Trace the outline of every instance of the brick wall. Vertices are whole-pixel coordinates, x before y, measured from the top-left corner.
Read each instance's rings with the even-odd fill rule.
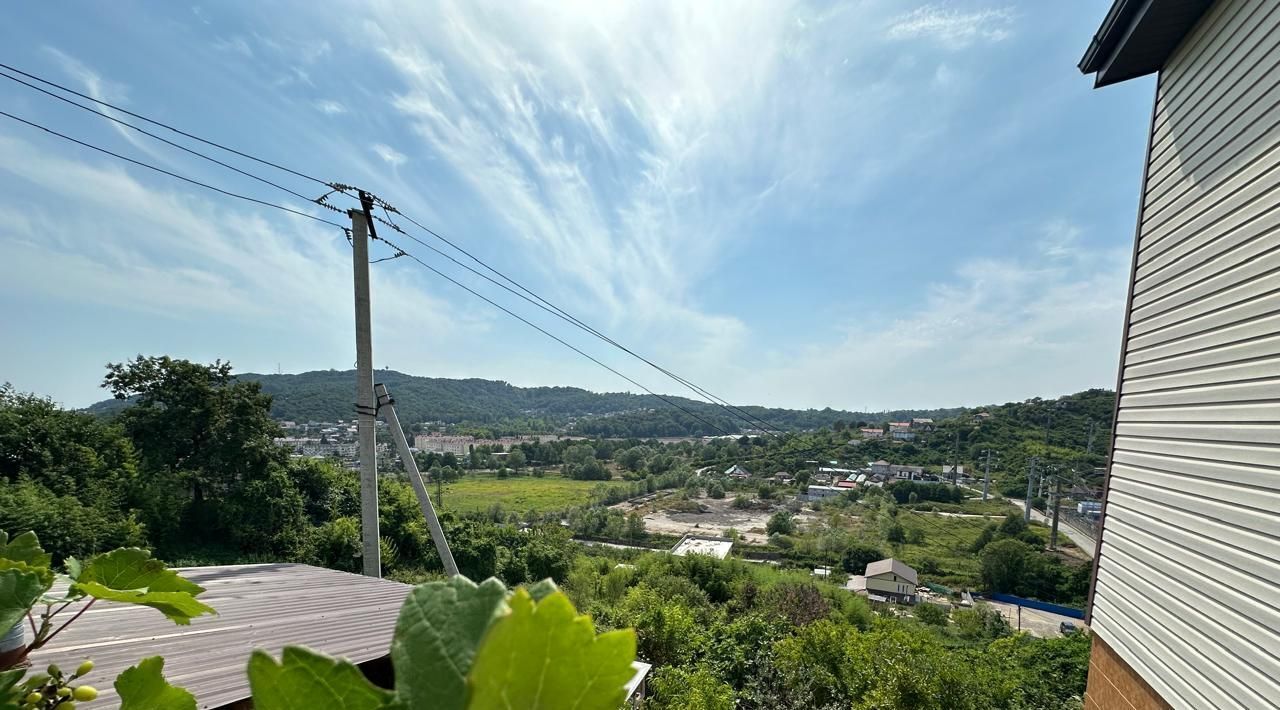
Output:
[[[1168,710],[1170,706],[1120,657],[1094,633],[1092,643],[1085,704],[1085,710]]]

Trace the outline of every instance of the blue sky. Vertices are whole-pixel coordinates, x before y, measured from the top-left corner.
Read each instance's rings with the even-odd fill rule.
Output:
[[[3,62],[321,178],[365,187],[623,343],[734,402],[852,409],[977,404],[1053,395],[1114,383],[1127,268],[1153,83],[1147,79],[1096,91],[1074,66],[1110,2],[858,0],[836,4],[777,2],[658,3],[20,3],[0,30]],[[78,407],[101,398],[102,365],[140,353],[229,360],[241,371],[345,369],[354,361],[349,248],[338,230],[213,194],[114,160],[0,117],[0,379]],[[620,390],[636,389],[405,259],[373,265],[376,364],[416,374]],[[5,80],[0,85],[4,110],[125,154],[275,203],[309,209],[302,202]],[[418,248],[425,259],[662,392],[682,393],[680,387]],[[319,187],[259,165],[237,163],[307,195]]]

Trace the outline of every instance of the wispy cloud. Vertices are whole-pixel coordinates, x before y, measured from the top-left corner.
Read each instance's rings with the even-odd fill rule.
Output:
[[[219,51],[228,52],[238,54],[246,58],[254,58],[254,52],[247,39],[242,36],[236,35],[229,37],[221,37],[214,40],[212,44],[213,48]]]
[[[67,74],[84,87],[84,92],[96,100],[116,104],[126,103],[128,99],[127,87],[122,84],[104,79],[99,73],[91,69],[77,59],[57,48],[45,45],[44,51],[53,57],[63,70]],[[116,122],[109,124],[133,146],[153,156],[158,155],[155,147],[136,132]],[[127,117],[118,115],[114,110],[99,104],[94,109],[125,121]]]
[[[333,115],[342,114],[347,112],[347,107],[341,102],[334,100],[318,100],[313,103],[314,108],[324,114]]]
[[[741,319],[697,306],[692,294],[700,279],[713,272],[766,202],[807,201],[829,189],[842,200],[854,199],[878,176],[911,158],[908,140],[891,147],[870,139],[877,126],[890,124],[886,95],[897,90],[891,82],[863,84],[855,94],[841,90],[850,57],[859,58],[859,37],[872,31],[857,17],[815,14],[786,3],[585,5],[562,17],[449,3],[417,12],[400,8],[375,16],[367,28],[404,85],[391,99],[433,156],[456,173],[552,280],[565,298],[587,304],[597,314],[657,342],[656,333],[671,331],[681,358],[696,358],[695,347],[736,342],[749,331]]]
[[[980,41],[998,42],[1011,37],[1014,13],[1008,8],[991,8],[968,12],[955,9],[949,9],[941,5],[929,4],[891,19],[887,31],[888,38],[898,40],[925,38],[934,40],[945,46],[953,48],[963,48]]]
[[[999,402],[1035,395],[1052,395],[1107,383],[1115,375],[1113,353],[1117,351],[1128,262],[1124,249],[1097,251],[1076,244],[1080,228],[1058,219],[1041,228],[1047,239],[1023,256],[975,258],[962,262],[944,279],[922,286],[927,296],[919,306],[900,311],[886,310],[881,317],[848,325],[831,343],[807,346],[799,353],[791,353],[754,373],[778,399],[797,405],[817,401],[842,401],[853,407],[950,406],[975,403],[974,396],[940,383],[966,382],[965,392],[981,392],[982,401]]]
[[[407,158],[404,154],[385,144],[380,143],[376,143],[371,147],[379,157],[394,168],[398,168],[406,162]]]

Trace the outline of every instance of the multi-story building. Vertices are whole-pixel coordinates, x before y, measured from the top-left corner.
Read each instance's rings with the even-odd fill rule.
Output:
[[[472,446],[477,445],[477,440],[470,436],[453,436],[434,434],[419,434],[414,437],[414,444],[416,449],[421,452],[450,453],[456,456],[464,456],[469,455]]]
[[[868,427],[866,428],[860,428],[859,430],[863,439],[881,439],[884,435],[884,431],[879,428],[874,428]]]
[[[891,439],[899,441],[909,441],[914,440],[917,432],[912,430],[910,422],[891,422],[889,425],[889,435]]]
[[[1276,275],[1280,269],[1280,2],[1273,0],[1115,0],[1079,66],[1102,86],[1157,73],[1123,331],[1114,428],[1088,610],[1093,642],[1085,708],[1279,708],[1280,704],[1280,297]]]

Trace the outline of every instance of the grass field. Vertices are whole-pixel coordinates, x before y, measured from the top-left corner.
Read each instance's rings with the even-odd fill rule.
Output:
[[[469,477],[443,486],[443,510],[450,512],[468,512],[488,510],[494,503],[499,503],[507,512],[515,512],[522,515],[532,508],[540,512],[560,510],[589,502],[594,488],[600,485],[601,481],[584,481],[555,477],[538,478],[524,477],[501,479],[494,477]],[[429,489],[434,496],[436,488],[430,484]]]

